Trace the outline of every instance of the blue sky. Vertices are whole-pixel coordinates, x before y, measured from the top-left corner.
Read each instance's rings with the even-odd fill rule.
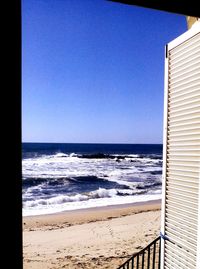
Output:
[[[100,0],[22,0],[22,142],[105,143],[162,143],[163,135],[164,59],[165,45],[172,40],[187,30],[186,16],[140,7],[127,5]]]

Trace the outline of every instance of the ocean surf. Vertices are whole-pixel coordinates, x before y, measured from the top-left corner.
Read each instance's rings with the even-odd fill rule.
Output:
[[[47,214],[55,213],[63,211],[94,207],[122,204],[142,202],[161,199],[162,173],[162,145],[132,144],[71,144],[49,143],[22,143],[22,184],[23,216]]]

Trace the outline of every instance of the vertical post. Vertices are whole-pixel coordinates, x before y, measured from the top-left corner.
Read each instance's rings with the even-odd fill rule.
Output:
[[[165,51],[165,64],[164,83],[164,104],[163,123],[163,163],[162,182],[162,206],[161,225],[161,230],[162,234],[165,234],[165,214],[166,198],[166,173],[167,167],[166,169],[167,151],[167,139],[168,115],[168,68],[169,70],[168,63],[168,47],[166,44]],[[161,258],[160,269],[163,269],[164,267],[164,240],[162,240],[161,243],[160,248],[161,246]]]
[[[150,245],[148,248],[148,256],[147,269],[150,269]]]
[[[134,269],[134,256],[132,259],[132,268],[130,269]]]
[[[142,255],[142,269],[144,269],[144,262],[145,254],[145,250]]]
[[[137,269],[139,269],[139,255],[137,255]]]
[[[160,236],[159,243],[159,254],[158,265],[158,269],[162,268],[161,267],[161,238]]]
[[[14,242],[11,244],[7,245],[5,256],[7,256],[7,252],[9,249],[11,260],[16,268],[23,269],[23,260],[22,253],[23,255],[22,238],[22,211],[21,170],[21,96],[21,24],[21,0],[14,0],[9,6],[6,13],[4,21],[6,32],[5,44],[10,48],[5,53],[7,65],[8,76],[3,93],[8,96],[3,96],[2,100],[5,104],[5,115],[2,115],[3,121],[5,120],[6,124],[2,123],[2,132],[7,136],[1,139],[6,143],[6,154],[9,154],[5,160],[9,157],[9,164],[11,168],[9,171],[9,179],[7,184],[10,194],[12,209],[12,213],[9,213],[5,228],[8,232],[7,242]],[[10,136],[12,133],[12,140]],[[12,183],[10,186],[10,179]],[[7,139],[7,143],[4,139]],[[4,257],[3,253],[1,257]]]
[[[153,263],[152,268],[155,269],[155,264],[156,250],[156,246],[157,242],[155,242],[153,248]]]

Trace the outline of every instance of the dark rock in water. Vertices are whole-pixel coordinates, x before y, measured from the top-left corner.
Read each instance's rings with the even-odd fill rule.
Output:
[[[124,159],[125,159],[126,156],[117,156],[117,159],[121,159],[119,160]]]
[[[141,190],[146,188],[146,186],[139,185],[135,187],[137,188],[135,189]]]
[[[96,153],[94,154],[84,154],[80,157],[82,158],[95,159],[113,159],[116,157],[114,156],[101,153]]]
[[[95,159],[116,159],[116,161],[121,160],[125,160],[126,158],[130,158],[129,156],[121,155],[118,156],[110,154],[99,153],[96,153],[92,154],[88,154],[78,155],[79,158]]]
[[[152,171],[151,174],[154,175],[158,175],[162,174],[162,171]]]

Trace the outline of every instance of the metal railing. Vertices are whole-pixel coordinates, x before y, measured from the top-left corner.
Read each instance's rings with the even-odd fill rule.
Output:
[[[161,238],[160,236],[158,237],[146,247],[137,253],[136,252],[133,256],[120,266],[116,269],[160,269],[160,262]]]

